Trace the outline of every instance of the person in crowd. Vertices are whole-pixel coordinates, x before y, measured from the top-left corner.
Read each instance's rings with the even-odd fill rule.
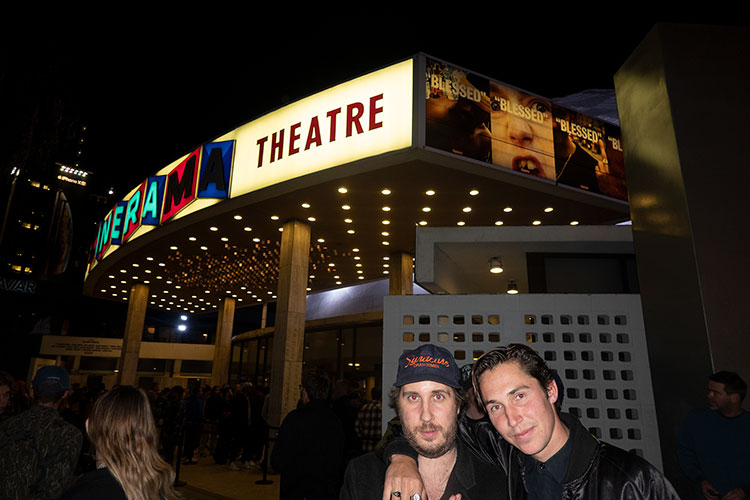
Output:
[[[171,465],[173,464],[175,450],[183,434],[183,429],[185,421],[185,403],[183,399],[184,388],[180,386],[174,386],[170,390],[167,396],[167,404],[163,416],[163,422],[160,433],[162,448],[162,455],[165,461]]]
[[[53,499],[58,497],[71,482],[82,444],[81,432],[58,415],[58,408],[70,391],[69,374],[62,366],[44,366],[38,370],[33,380],[33,396],[36,402],[29,409],[3,422],[0,428],[0,499]]]
[[[195,451],[199,444],[202,430],[203,416],[203,401],[201,397],[201,388],[197,386],[190,390],[185,402],[185,423],[184,427],[185,431],[184,442],[183,464],[188,465],[198,463],[193,460]]]
[[[300,389],[302,407],[292,411],[284,418],[276,439],[271,456],[272,467],[280,473],[280,500],[316,500],[337,498],[340,485],[341,466],[344,450],[344,431],[340,421],[329,405],[330,380],[327,374],[320,370],[312,370],[303,373]]]
[[[250,398],[250,415],[249,458],[248,462],[250,466],[257,465],[261,462],[263,454],[263,450],[268,434],[268,425],[263,415],[263,407],[265,399],[265,395],[264,388],[253,388]]]
[[[147,394],[141,389],[130,386],[118,386],[100,397],[96,402],[86,423],[87,434],[95,450],[97,469],[84,475],[63,495],[61,500],[84,500],[95,499],[122,500],[174,500],[180,498],[174,488],[174,472],[158,453],[158,437]]]
[[[716,500],[720,499],[735,500],[750,498],[750,414],[741,407],[747,391],[747,385],[736,372],[720,371],[709,376],[707,393],[708,409],[694,412],[683,422],[679,433],[677,447],[678,456],[683,472],[696,484],[696,498],[703,499]]]
[[[218,402],[218,437],[214,455],[214,460],[216,464],[225,465],[230,453],[230,449],[232,425],[232,406],[231,402],[232,394],[232,389],[227,385],[223,385],[220,390],[220,398]]]
[[[424,481],[427,497],[422,494],[420,498],[443,499],[505,499],[507,490],[506,478],[502,471],[472,454],[458,437],[457,420],[465,397],[459,382],[459,370],[451,353],[444,348],[425,343],[416,349],[402,354],[399,359],[396,381],[390,393],[391,405],[398,413],[403,433],[414,452],[418,470]],[[346,470],[344,482],[340,495],[340,500],[377,500],[384,496],[383,483],[387,466],[373,453],[368,453],[352,460]],[[417,499],[414,495],[407,497],[406,491],[397,489],[386,493],[389,497]]]
[[[201,456],[205,456],[209,454],[214,455],[216,448],[216,444],[218,436],[218,424],[220,415],[221,395],[221,388],[217,385],[210,389],[207,394],[204,394],[204,406],[203,410],[204,420],[204,431],[201,438]]]
[[[362,451],[366,453],[373,451],[380,440],[382,433],[382,399],[381,394],[383,390],[379,387],[373,387],[371,393],[372,400],[363,405],[358,414],[354,426],[356,434],[360,438],[362,446]]]
[[[345,462],[361,453],[361,447],[360,440],[355,431],[354,426],[361,404],[359,393],[355,389],[354,384],[349,380],[343,379],[335,382],[332,389],[332,409],[339,418],[343,426],[345,435]]]
[[[14,413],[14,407],[12,394],[12,390],[14,382],[13,376],[4,371],[0,371],[0,423],[10,418]]]
[[[242,469],[237,462],[242,462],[241,454],[245,443],[247,439],[249,424],[249,401],[243,389],[243,385],[239,383],[235,385],[234,394],[231,401],[230,439],[229,452],[229,461],[228,466],[229,470],[238,471]]]
[[[584,499],[635,498],[645,500],[679,500],[678,495],[663,474],[641,457],[594,438],[575,416],[559,412],[556,406],[559,394],[553,372],[533,349],[523,344],[511,344],[488,351],[478,359],[473,370],[473,384],[481,405],[487,413],[492,426],[497,432],[493,440],[487,435],[476,436],[475,446],[507,472],[510,498],[549,499],[553,498]],[[425,494],[414,461],[400,454],[386,482],[385,493],[397,490],[404,494]]]

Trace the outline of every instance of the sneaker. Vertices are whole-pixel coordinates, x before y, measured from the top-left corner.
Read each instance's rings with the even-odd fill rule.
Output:
[[[236,461],[230,461],[228,467],[230,470],[235,471],[239,471],[240,469],[235,462]]]

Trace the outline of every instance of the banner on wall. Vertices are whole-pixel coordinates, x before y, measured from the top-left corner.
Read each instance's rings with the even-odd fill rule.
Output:
[[[553,104],[549,100],[428,58],[426,64],[425,142],[427,146],[561,184],[627,201],[621,137],[617,127]]]

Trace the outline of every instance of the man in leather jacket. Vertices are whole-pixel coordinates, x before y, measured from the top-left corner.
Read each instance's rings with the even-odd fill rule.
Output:
[[[558,395],[552,372],[534,350],[522,344],[513,344],[490,350],[475,363],[473,374],[474,387],[490,420],[475,421],[462,417],[459,421],[459,432],[471,450],[503,468],[508,475],[509,499],[528,499],[680,499],[671,484],[656,468],[641,457],[595,439],[574,416],[558,412],[555,405]],[[386,455],[402,453],[401,448],[388,446]],[[394,478],[389,471],[388,481],[408,484],[402,477]],[[402,455],[399,462],[403,472],[405,460]]]

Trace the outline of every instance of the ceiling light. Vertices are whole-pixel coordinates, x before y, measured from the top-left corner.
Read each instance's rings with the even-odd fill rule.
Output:
[[[391,210],[392,209],[388,206],[383,206],[381,210],[387,212]]]
[[[390,244],[389,243],[388,241],[382,241],[382,244],[386,246]]]
[[[149,261],[153,261],[154,259],[154,258],[149,256],[150,257],[145,258]]]
[[[234,215],[233,219],[234,218],[236,220],[242,220],[242,216],[240,215]]]
[[[570,224],[570,225],[574,225],[574,226],[579,224],[579,222],[574,220],[575,221],[571,221]]]
[[[220,237],[221,241],[225,242],[229,241],[228,237],[221,237],[221,239]]]
[[[359,248],[353,248],[352,251],[354,252],[358,252],[360,251]]]
[[[340,285],[343,283],[340,281],[336,281],[335,283],[336,285]]]
[[[178,248],[179,247],[172,245],[174,246],[170,246],[170,250],[177,250]]]
[[[361,263],[357,263],[356,262],[355,267],[362,267],[362,264]]]
[[[344,219],[344,222],[347,223],[351,223],[353,222],[352,219],[346,218],[348,219]]]
[[[490,270],[491,273],[496,274],[502,273],[504,269],[500,257],[494,257],[489,260]]]
[[[339,275],[335,275],[334,278],[335,279],[340,279],[340,276]]]
[[[308,217],[307,220],[311,222],[315,222],[316,220],[316,218],[311,216],[312,217]]]
[[[191,241],[196,241],[197,239],[196,237],[192,236],[188,238],[190,242]]]
[[[350,210],[351,207],[348,205],[343,205],[340,207],[344,210]]]
[[[271,220],[279,220],[279,216],[275,215],[273,215],[269,218],[271,218]]]
[[[315,277],[315,275],[309,275],[309,277],[310,279],[314,279]]]
[[[539,220],[535,220],[531,223],[534,225],[540,225],[541,223],[541,221]]]
[[[252,228],[250,227],[244,227],[244,231],[248,232],[252,231]]]
[[[306,209],[310,208],[311,205],[308,203],[303,203],[302,202],[301,207]]]
[[[507,213],[508,213],[512,211],[513,210],[512,207],[506,207],[502,210]]]
[[[384,195],[389,195],[391,194],[391,190],[386,188],[387,189],[384,189],[380,192]]]
[[[553,207],[546,207],[544,210],[545,213],[548,213],[553,211],[554,210]]]
[[[318,237],[317,242],[321,243],[325,242],[325,239],[321,238],[319,238]]]
[[[284,229],[285,228],[281,227],[277,229],[281,232],[283,232]]]
[[[507,289],[507,293],[510,294],[518,294],[518,288],[516,283],[513,279],[508,282]]]
[[[204,251],[207,251],[208,249],[208,247],[206,246],[201,246],[200,249]]]
[[[360,276],[362,275],[358,276],[358,279],[363,280],[364,278],[364,276]]]
[[[386,263],[382,265],[382,267],[387,268],[389,268],[389,264]]]
[[[499,226],[503,225],[503,221],[499,220],[498,220],[493,223],[497,226]]]
[[[472,196],[475,196],[479,194],[479,191],[475,189],[473,189],[468,193]]]
[[[213,226],[208,229],[211,229],[209,230],[214,232],[218,231],[218,227],[214,226]]]
[[[388,270],[384,270],[382,274],[389,274],[389,271]]]
[[[463,212],[468,213],[472,211],[471,207],[469,207],[467,206],[462,209]]]
[[[428,224],[427,221],[423,221],[425,220],[419,222],[420,227],[421,226],[424,226]]]
[[[358,274],[362,274],[363,272],[363,270],[359,269],[356,271]]]
[[[431,208],[429,207],[423,207],[422,210],[424,212],[430,212],[431,210]]]
[[[384,260],[390,260],[390,257],[386,256],[385,256],[381,259]]]
[[[385,236],[389,236],[389,232],[384,232],[386,231],[380,233],[382,234],[380,235]]]
[[[457,224],[459,226],[464,226],[465,224],[465,222],[463,221],[458,221]]]
[[[355,231],[352,229],[350,229],[346,231],[348,232],[346,233],[351,234],[355,234]]]
[[[390,220],[383,220],[380,222],[384,225],[388,225],[390,224]]]
[[[435,191],[431,189],[425,192],[425,194],[429,196],[433,196],[435,193]]]
[[[348,189],[345,187],[339,187],[338,190],[338,192],[344,194],[348,192]]]
[[[256,243],[260,242],[260,239],[256,237],[255,239],[254,237],[252,241]]]

